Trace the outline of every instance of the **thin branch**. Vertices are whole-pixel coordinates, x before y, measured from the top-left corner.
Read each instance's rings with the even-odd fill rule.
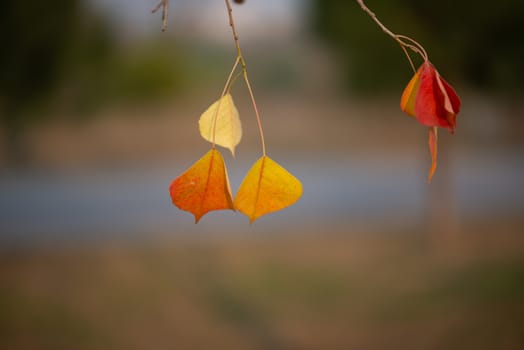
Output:
[[[365,5],[363,0],[356,0],[357,2],[360,6],[377,24],[384,32],[395,40],[398,41],[397,35],[396,35],[392,32],[384,25],[383,25],[377,17],[375,13],[372,11]]]
[[[168,18],[169,4],[169,0],[160,0],[158,4],[152,9],[152,13],[156,13],[161,7],[162,9],[162,22],[161,31],[165,31],[167,27]]]
[[[418,54],[426,61],[428,60],[428,56],[423,46],[413,39],[407,36],[403,35],[395,34],[390,30],[377,18],[376,14],[372,11],[365,5],[364,0],[356,0],[362,9],[362,10],[366,12],[382,30],[385,33],[399,43],[399,44],[405,53],[407,57],[409,62],[415,72],[415,68],[407,50],[405,49],[408,48]]]
[[[243,69],[245,69],[245,61],[244,61],[239,42],[239,37],[237,32],[236,29],[233,16],[233,11],[230,3],[229,0],[225,0],[226,5],[228,13],[229,23],[229,24],[231,28],[234,40],[236,49],[237,49],[237,56],[240,58]]]
[[[266,149],[263,129],[259,112],[257,106],[253,91],[249,80],[248,75],[246,63],[241,51],[238,34],[236,30],[231,4],[229,0],[225,0],[226,5],[228,13],[229,20],[229,24],[231,28],[237,52],[237,59],[240,63],[242,67],[243,74],[250,96],[253,107],[255,112],[257,123],[258,128],[261,141],[262,152],[263,156],[266,156]]]

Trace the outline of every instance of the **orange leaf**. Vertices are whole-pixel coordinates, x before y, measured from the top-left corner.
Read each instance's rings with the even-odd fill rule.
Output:
[[[410,81],[406,87],[401,97],[401,101],[400,106],[403,111],[410,116],[416,118],[415,109],[415,103],[417,95],[420,85],[420,81],[421,69],[419,69]]]
[[[236,195],[234,207],[249,217],[251,223],[261,216],[276,211],[283,209],[295,203],[302,196],[302,186],[301,182],[281,166],[267,156],[262,156],[252,167],[244,179]]]
[[[429,146],[432,162],[428,177],[428,182],[431,183],[432,179],[437,167],[437,159],[438,147],[437,149],[438,141],[438,131],[437,127],[430,127],[429,130],[429,141],[428,139]]]
[[[221,154],[217,149],[212,149],[200,159],[180,176],[173,181],[170,186],[170,193],[173,204],[182,210],[191,212],[195,217],[195,223],[197,223],[203,215],[212,210],[234,209],[226,168]]]

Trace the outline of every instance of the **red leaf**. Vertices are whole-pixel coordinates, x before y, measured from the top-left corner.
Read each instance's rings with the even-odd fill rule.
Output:
[[[452,133],[456,125],[456,116],[459,112],[460,108],[460,100],[454,90],[440,75],[435,68],[429,61],[425,61],[408,84],[401,98],[401,109],[409,115],[415,116],[420,123],[426,126],[433,127],[445,127]]]
[[[460,110],[461,101],[452,87],[443,79],[435,68],[429,61],[425,61],[415,74],[406,87],[402,95],[400,105],[402,110],[409,115],[416,118],[421,124],[430,127],[428,140],[432,162],[428,177],[430,183],[437,167],[437,127],[446,127],[452,134],[456,126],[456,117]]]

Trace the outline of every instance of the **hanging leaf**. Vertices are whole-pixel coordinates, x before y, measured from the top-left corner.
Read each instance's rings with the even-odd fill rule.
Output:
[[[456,126],[456,117],[460,109],[461,102],[458,96],[452,87],[443,79],[435,68],[429,61],[425,61],[415,74],[406,87],[402,95],[400,105],[402,110],[409,115],[416,118],[420,123],[430,128],[428,141],[432,162],[429,172],[428,179],[430,183],[437,167],[437,127],[446,127],[452,134]]]
[[[263,156],[253,165],[244,179],[236,195],[234,207],[249,217],[251,223],[261,216],[276,211],[283,209],[295,203],[302,196],[302,186],[301,182],[280,165],[268,157]]]
[[[233,101],[232,96],[228,93],[220,99],[212,104],[201,116],[199,122],[199,128],[201,136],[206,140],[210,142],[229,149],[234,156],[235,148],[239,143],[242,136],[242,129],[238,111]]]
[[[440,75],[432,64],[426,60],[421,66],[408,84],[403,93],[401,99],[401,109],[407,114],[416,118],[421,124],[431,127],[444,127],[453,133],[456,123],[456,116],[459,112],[461,103],[459,98],[454,90]]]
[[[180,176],[173,181],[170,186],[170,194],[173,202],[179,209],[191,212],[195,217],[195,223],[197,223],[203,215],[212,210],[234,209],[227,172],[222,155],[217,149],[212,149],[200,159]]]

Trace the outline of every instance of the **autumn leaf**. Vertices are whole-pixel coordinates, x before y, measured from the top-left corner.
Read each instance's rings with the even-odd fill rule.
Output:
[[[425,61],[421,66],[408,84],[403,93],[401,99],[401,109],[409,115],[414,117],[422,124],[429,127],[445,127],[452,133],[456,125],[456,116],[459,112],[461,103],[459,98],[454,90],[440,75],[435,68],[429,61]]]
[[[200,159],[180,176],[173,181],[170,186],[170,193],[172,201],[179,209],[191,212],[195,217],[195,223],[197,223],[203,215],[212,210],[234,209],[227,172],[223,158],[220,152],[216,149],[212,149]]]
[[[266,156],[262,156],[252,167],[244,179],[235,197],[235,208],[242,212],[249,218],[251,223],[261,216],[276,211],[283,209],[295,203],[302,196],[302,186],[301,182],[276,162]]]
[[[242,129],[238,111],[233,101],[232,96],[228,93],[211,105],[201,116],[199,122],[199,128],[201,136],[206,140],[217,145],[228,148],[234,156],[235,148],[240,142],[242,135]]]
[[[429,172],[428,181],[430,183],[437,167],[437,127],[446,127],[452,134],[456,126],[456,117],[460,110],[461,101],[452,87],[443,79],[435,68],[429,61],[425,61],[415,74],[406,87],[402,95],[400,105],[402,110],[409,115],[416,118],[421,124],[429,127],[429,140],[428,140],[432,163]]]

